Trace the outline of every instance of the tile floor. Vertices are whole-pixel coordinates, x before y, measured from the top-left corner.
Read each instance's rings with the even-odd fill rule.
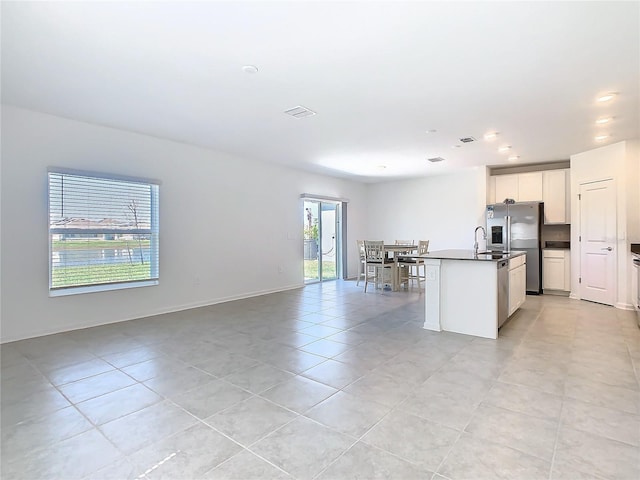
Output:
[[[65,333],[2,345],[1,435],[3,479],[340,479],[344,478],[447,479],[640,479],[640,333],[633,313],[559,297],[530,297],[495,341],[422,330],[423,298],[414,292],[365,293],[352,282],[332,283],[145,319]]]

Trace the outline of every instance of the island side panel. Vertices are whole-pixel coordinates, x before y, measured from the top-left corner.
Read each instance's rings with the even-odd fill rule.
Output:
[[[440,271],[440,325],[443,330],[487,338],[496,339],[498,331],[497,320],[497,262],[458,260],[442,260]]]
[[[425,262],[425,322],[423,328],[434,331],[442,331],[440,316],[440,270],[442,261],[438,259],[426,259]]]

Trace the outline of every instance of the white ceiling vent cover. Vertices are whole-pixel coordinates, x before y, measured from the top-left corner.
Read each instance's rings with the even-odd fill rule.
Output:
[[[432,158],[428,158],[428,161],[434,163],[441,162],[445,160],[444,158],[440,157],[436,157]]]
[[[312,116],[317,114],[313,111],[303,106],[297,106],[295,107],[284,111],[285,114],[292,116],[296,118],[302,118]]]
[[[476,141],[476,140],[474,137],[470,136],[469,137],[465,137],[458,139],[463,143],[470,143]]]

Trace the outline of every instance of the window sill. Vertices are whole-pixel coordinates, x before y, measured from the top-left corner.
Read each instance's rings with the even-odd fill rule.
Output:
[[[99,285],[76,287],[72,287],[49,291],[49,297],[56,297],[83,294],[119,290],[159,285],[159,280],[145,280],[145,281],[126,283],[103,285]]]

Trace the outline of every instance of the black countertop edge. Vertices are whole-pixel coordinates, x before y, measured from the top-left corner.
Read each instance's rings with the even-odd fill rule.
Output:
[[[555,248],[566,249],[570,249],[570,241],[550,240],[548,240],[544,242],[544,247],[542,248]]]
[[[526,254],[526,251],[513,251],[500,254],[481,254],[475,255],[474,250],[444,250],[431,252],[424,255],[421,255],[420,258],[445,260],[459,260],[482,261],[491,261],[496,262],[513,258]]]

